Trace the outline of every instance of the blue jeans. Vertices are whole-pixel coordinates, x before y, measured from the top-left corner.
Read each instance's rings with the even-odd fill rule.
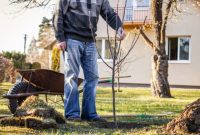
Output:
[[[95,103],[96,95],[96,87],[98,83],[98,77],[97,56],[97,52],[96,47],[94,42],[83,42],[76,40],[71,39],[67,39],[67,47],[65,53],[65,67],[64,71],[65,75],[64,96],[64,105],[65,117],[68,118],[80,118],[79,93],[77,83],[78,81],[79,69],[81,65],[83,70],[84,75],[83,94],[82,107],[81,118],[85,120],[89,120],[98,118],[99,117],[96,112],[96,107]]]

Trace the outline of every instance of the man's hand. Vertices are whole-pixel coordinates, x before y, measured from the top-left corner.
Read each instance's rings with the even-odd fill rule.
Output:
[[[65,50],[67,46],[66,42],[61,42],[57,44],[57,46],[60,50],[65,51]]]
[[[124,39],[126,35],[126,34],[122,27],[119,27],[117,33],[117,39],[120,41]]]

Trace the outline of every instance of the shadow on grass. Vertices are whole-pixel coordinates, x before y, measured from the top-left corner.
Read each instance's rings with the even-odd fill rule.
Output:
[[[166,117],[150,116],[138,116],[134,117],[129,117],[117,118],[118,121],[117,122],[118,129],[137,129],[144,128],[152,126],[161,126],[166,124],[170,121],[171,121],[173,117],[169,117],[165,116]],[[115,123],[113,122],[103,122],[105,123],[101,122],[102,123],[98,122],[92,122],[91,121],[90,126],[100,128],[106,128],[111,129],[116,128]]]
[[[154,117],[150,118],[132,117],[129,117],[125,118],[117,118],[118,122],[118,128],[115,128],[115,126],[114,122],[111,122],[112,119],[108,119],[107,118],[108,122],[101,123],[99,122],[86,122],[88,121],[75,122],[67,121],[66,124],[59,125],[58,129],[53,129],[39,130],[35,130],[34,133],[39,134],[58,134],[62,135],[67,134],[108,134],[118,133],[123,134],[134,132],[137,131],[141,131],[145,133],[147,131],[151,130],[152,128],[156,130],[158,130],[160,126],[167,124],[171,119],[172,118]]]
[[[128,117],[124,118],[117,118],[118,122],[117,121],[118,128],[115,127],[115,123],[111,121],[113,119],[108,119],[107,118],[108,122],[88,122],[84,121],[80,122],[67,122],[65,128],[60,127],[58,133],[61,134],[69,133],[72,134],[104,134],[104,133],[108,134],[112,134],[116,132],[118,132],[121,134],[132,133],[130,132],[136,131],[140,131],[144,132],[152,130],[152,129],[159,130],[160,126],[162,126],[168,123],[172,118],[164,117],[153,117],[149,118],[133,117]]]
[[[100,128],[104,128],[113,129],[117,128],[118,129],[135,129],[144,128],[149,126],[149,124],[139,123],[122,122],[118,122],[117,125],[117,127],[116,127],[114,122],[93,122],[89,123],[91,125],[89,126]]]

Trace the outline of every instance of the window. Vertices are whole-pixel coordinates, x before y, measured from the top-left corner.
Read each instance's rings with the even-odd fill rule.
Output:
[[[124,20],[127,21],[132,21],[133,19],[133,0],[127,0],[126,2],[125,15]]]
[[[111,60],[112,58],[110,52],[109,44],[108,40],[104,39],[100,39],[102,40],[98,40],[97,39],[96,44],[98,51],[103,59],[106,60]],[[98,54],[98,58],[100,61],[100,57]]]
[[[150,5],[150,0],[137,0],[137,7],[149,7]]]
[[[98,40],[96,41],[96,46],[99,53],[102,54],[102,40]],[[100,59],[100,57],[98,53],[98,59]],[[102,55],[101,56],[102,56]]]
[[[150,1],[151,0],[127,0],[126,3],[125,13],[124,20],[127,21],[133,21],[140,20],[141,18],[143,21],[147,13],[149,13]]]
[[[125,11],[125,15],[124,20],[127,21],[133,21],[133,9],[131,8],[126,8]]]
[[[126,3],[126,8],[140,7],[149,7],[150,5],[150,0],[127,0]]]
[[[126,8],[132,8],[133,6],[133,0],[127,0],[126,3]]]
[[[189,61],[190,59],[190,37],[169,37],[168,40],[168,56],[170,61]]]

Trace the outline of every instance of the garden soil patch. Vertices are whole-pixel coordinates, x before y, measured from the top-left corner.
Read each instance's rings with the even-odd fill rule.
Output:
[[[13,117],[7,117],[0,119],[0,124],[7,126],[18,126],[36,129],[43,129],[54,128],[58,128],[59,124],[64,124],[65,122],[65,120],[63,116],[53,108],[49,106],[42,100],[35,96],[30,96],[32,97],[27,98],[22,104],[16,111]]]
[[[193,133],[200,133],[200,99],[199,99],[194,102],[186,106],[186,107],[183,111],[178,117],[174,119],[170,122],[164,127],[164,130],[170,133],[171,134],[176,134]]]
[[[150,125],[148,124],[142,124],[136,123],[122,122],[117,122],[117,128],[120,129],[129,129],[142,128],[147,127]],[[115,123],[113,122],[91,122],[90,125],[96,127],[101,128],[105,128],[112,129],[116,128]]]

